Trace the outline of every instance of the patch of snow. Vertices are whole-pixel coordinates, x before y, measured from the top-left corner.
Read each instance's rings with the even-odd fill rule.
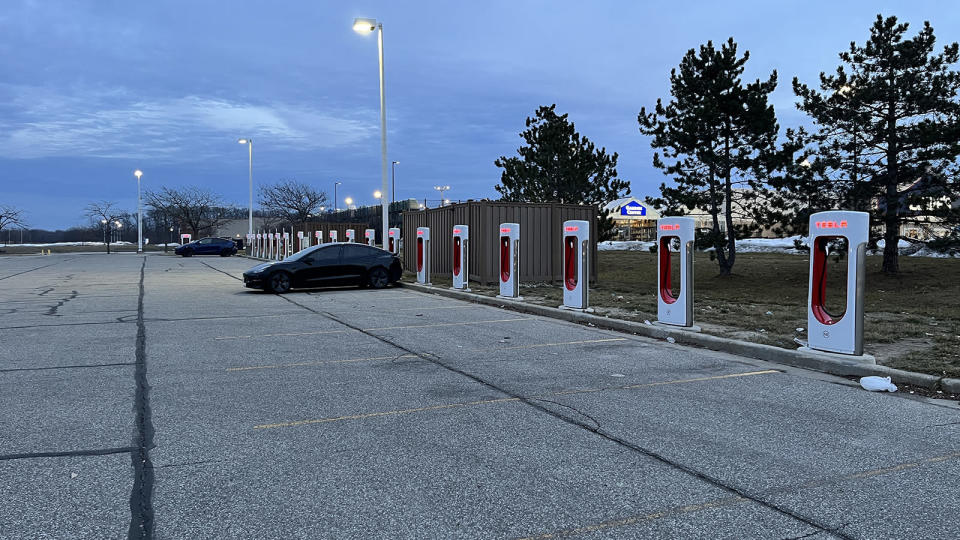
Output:
[[[648,251],[656,243],[652,241],[607,241],[598,243],[598,250],[603,251]]]

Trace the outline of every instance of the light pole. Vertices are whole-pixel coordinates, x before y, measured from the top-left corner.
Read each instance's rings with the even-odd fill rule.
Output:
[[[398,161],[392,161],[391,167],[392,171],[392,182],[391,199],[391,203],[396,202],[395,195],[395,165],[401,163]]]
[[[335,186],[334,205],[334,212],[337,212],[338,210],[337,186],[341,185],[343,183],[341,182],[335,182]]]
[[[248,234],[253,234],[253,222],[252,218],[253,194],[252,171],[252,146],[253,142],[251,138],[241,138],[237,140],[239,144],[248,144],[249,166],[249,199],[248,222]]]
[[[378,32],[378,44],[380,103],[381,137],[381,166],[382,186],[381,190],[384,194],[389,191],[387,172],[387,142],[385,102],[384,66],[383,25],[374,19],[355,18],[353,28],[357,32],[362,34],[371,33],[375,28]],[[389,227],[388,216],[388,210],[386,205],[382,205],[382,234],[385,239]]]
[[[123,224],[119,221],[115,221],[116,231],[117,233],[115,241],[118,242],[122,241],[122,226]]]
[[[440,196],[441,202],[440,206],[443,206],[444,202],[444,198],[443,196],[444,192],[449,190],[452,188],[448,185],[443,185],[441,186],[434,186],[434,189],[440,192]]]
[[[138,222],[137,226],[138,232],[138,244],[137,253],[140,254],[143,252],[142,237],[142,216],[141,193],[141,179],[143,172],[138,169],[134,173],[137,179],[138,189]]]

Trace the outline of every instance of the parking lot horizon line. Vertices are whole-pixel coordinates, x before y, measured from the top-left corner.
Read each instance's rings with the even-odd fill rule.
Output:
[[[454,326],[463,326],[507,322],[514,322],[536,320],[531,317],[523,317],[521,318],[515,318],[491,320],[479,321],[470,321],[450,323],[438,323],[422,325],[414,325],[400,326],[367,328],[361,329],[364,331],[376,331],[402,329],[423,328],[428,328]]]
[[[328,364],[349,363],[356,362],[397,359],[404,358],[415,358],[419,356],[412,354],[405,354],[401,355],[396,355],[345,359],[313,362],[304,362],[280,364],[268,365],[244,366],[226,368],[227,372],[258,370],[267,369],[276,369],[288,367],[297,367],[316,366]]]
[[[464,407],[511,402],[533,401],[556,396],[595,392],[636,389],[664,385],[706,381],[775,373],[783,373],[775,370],[756,371],[705,377],[672,380],[621,386],[605,387],[553,392],[521,397],[515,397],[444,404],[432,406],[365,413],[360,413],[342,416],[255,425],[253,429],[264,429],[288,427],[294,427],[304,425],[371,418]]]

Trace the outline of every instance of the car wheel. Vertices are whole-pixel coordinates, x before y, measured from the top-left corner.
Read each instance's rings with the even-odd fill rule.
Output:
[[[193,255],[193,251],[191,250],[185,250],[182,254],[183,257],[190,257]]]
[[[389,277],[385,268],[378,267],[371,270],[368,276],[368,283],[372,288],[379,289],[386,288],[389,284]]]
[[[227,249],[225,249],[221,251],[220,256],[223,257],[228,257],[232,255],[231,250]]]
[[[291,279],[289,274],[285,272],[276,272],[269,277],[269,287],[271,292],[278,294],[283,294],[289,291],[291,287]]]

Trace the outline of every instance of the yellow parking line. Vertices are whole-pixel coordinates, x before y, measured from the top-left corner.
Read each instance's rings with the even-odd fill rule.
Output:
[[[410,354],[398,355],[371,357],[356,358],[337,360],[310,362],[284,363],[285,364],[247,366],[226,368],[226,371],[231,372],[282,368],[291,367],[317,366],[330,364],[349,363],[368,361],[387,360],[403,358],[416,358],[417,355]]]
[[[684,379],[646,383],[622,386],[572,390],[562,391],[556,392],[550,395],[567,395],[598,392],[614,390],[626,390],[685,383],[708,381],[757,375],[782,373],[777,370],[762,370],[758,371],[746,372],[714,376]]]
[[[346,330],[333,330],[329,331],[296,332],[290,333],[278,333],[249,335],[229,336],[217,337],[213,340],[222,340],[245,339],[267,337],[294,336],[320,335],[325,334],[335,334],[346,333]]]
[[[419,356],[413,354],[407,354],[399,356],[388,356],[350,359],[312,362],[286,363],[282,364],[263,365],[245,366],[226,368],[227,372],[245,371],[265,369],[275,369],[291,367],[308,367],[319,366],[329,364],[371,361],[398,358],[415,358]],[[625,338],[611,338],[606,339],[571,341],[565,342],[545,343],[506,347],[485,348],[477,349],[469,349],[464,352],[491,351],[498,351],[507,350],[526,349],[557,346],[611,342],[629,341]]]
[[[532,318],[511,318],[507,319],[500,319],[494,320],[476,321],[449,323],[439,323],[420,325],[397,326],[389,327],[367,328],[363,331],[371,331],[394,330],[401,329],[426,328],[460,326],[508,322],[514,322],[532,320]]]
[[[426,407],[357,414],[344,416],[257,425],[253,429],[260,429],[298,426],[302,425],[371,418],[436,410],[465,407],[489,404],[520,401],[520,398],[504,398],[498,399],[445,404]],[[773,370],[752,372],[668,381],[625,386],[555,392],[531,396],[525,399],[534,400],[563,395],[592,392],[643,388],[643,387],[722,379],[781,372]]]
[[[503,398],[497,399],[448,404],[425,407],[369,413],[351,415],[336,417],[259,425],[254,426],[254,429],[261,429],[285,427],[291,427],[303,425],[369,418],[412,413],[461,407],[517,401],[519,401],[519,398]]]

